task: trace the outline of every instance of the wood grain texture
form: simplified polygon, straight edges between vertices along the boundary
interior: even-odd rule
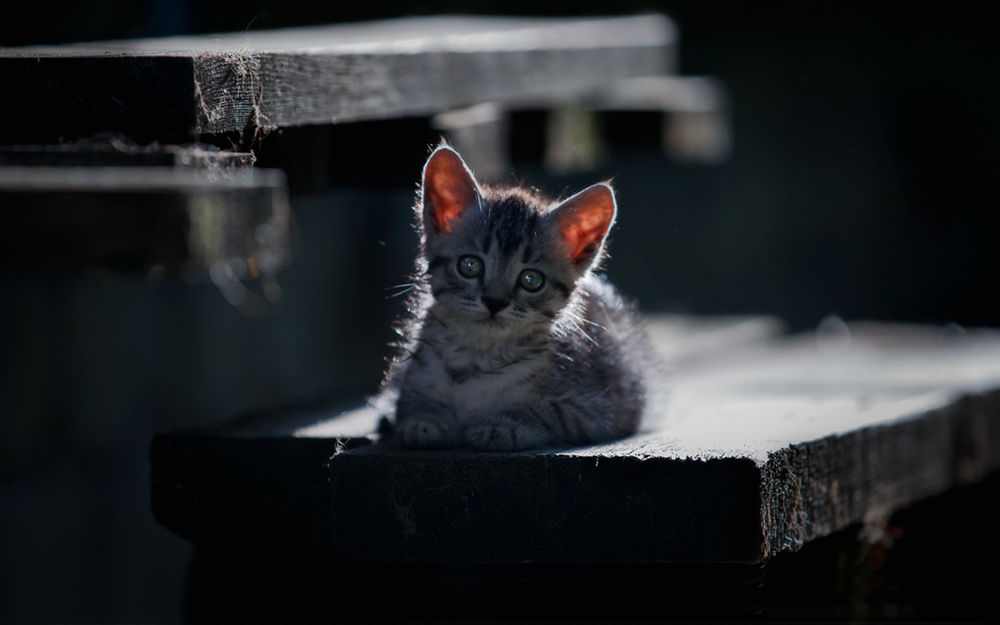
[[[225,431],[160,434],[152,444],[154,511],[162,524],[202,546],[309,544],[358,560],[433,562],[761,562],[855,523],[877,522],[896,510],[1000,470],[1000,334],[991,331],[941,332],[933,328],[855,324],[835,334],[776,338],[771,333],[699,356],[670,344],[691,323],[675,318],[651,322],[651,333],[672,369],[670,403],[655,405],[641,433],[606,445],[511,454],[403,451],[372,442],[366,435],[374,416],[366,409],[319,421],[317,415],[268,428],[265,420]],[[281,461],[299,447],[316,461],[285,467]],[[241,473],[269,472],[266,484],[243,479]],[[732,323],[717,330],[735,337]],[[703,334],[696,343],[715,344]]]
[[[8,274],[65,272],[88,268],[126,268],[141,271],[166,271],[201,276],[210,274],[218,283],[235,284],[251,270],[246,263],[251,256],[255,272],[270,276],[289,261],[290,213],[282,172],[274,170],[147,167],[0,167],[0,200],[5,218],[0,256],[2,271]]]
[[[71,144],[41,145],[0,145],[0,166],[17,167],[166,167],[192,168],[206,170],[226,170],[253,166],[256,160],[254,154],[247,152],[234,152],[221,150],[205,145],[157,145],[140,146],[117,138],[102,139]]]
[[[237,133],[247,139],[272,128],[416,115],[427,115],[490,101],[505,103],[579,97],[621,78],[673,73],[676,35],[672,22],[657,14],[631,17],[595,19],[526,19],[454,17],[414,18],[361,24],[191,37],[0,49],[0,81],[21,86],[20,97],[0,100],[0,113],[6,121],[0,143],[46,143],[60,137],[74,138],[102,131],[120,131],[141,142],[211,134]]]

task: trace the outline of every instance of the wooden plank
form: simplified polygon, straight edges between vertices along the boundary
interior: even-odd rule
[[[470,614],[482,615],[487,605],[490,620],[509,622],[556,620],[563,622],[706,622],[762,621],[799,622],[865,620],[879,617],[929,620],[989,622],[995,608],[991,600],[994,578],[982,574],[982,564],[1000,554],[1000,540],[994,530],[994,502],[1000,491],[1000,473],[974,487],[958,489],[895,514],[887,531],[897,538],[892,545],[874,544],[864,528],[855,527],[811,544],[799,552],[776,557],[765,566],[750,564],[689,563],[565,564],[539,563],[446,565],[423,563],[371,563],[333,559],[329,553],[317,548],[275,549],[258,546],[198,548],[189,570],[186,620],[194,622],[268,620],[304,622],[468,621]],[[393,588],[393,601],[385,601],[386,588]]]
[[[85,268],[124,268],[158,274],[169,272],[211,277],[229,296],[238,297],[241,280],[272,275],[289,261],[290,213],[282,172],[275,170],[234,169],[229,171],[151,167],[0,167],[0,199],[7,227],[3,229],[0,271],[7,274],[76,271]]]
[[[664,117],[660,134],[663,147],[673,159],[696,162],[718,162],[726,159],[731,151],[731,128],[729,95],[723,84],[712,78],[700,76],[652,76],[626,79],[615,84],[613,88],[603,91],[593,102],[594,107],[602,111],[631,112],[661,111]]]
[[[510,172],[509,145],[509,115],[497,103],[485,103],[463,109],[442,113],[431,119],[431,127],[442,134],[451,146],[461,153],[475,172],[478,180],[485,183],[500,181]]]
[[[119,137],[100,137],[72,144],[42,145],[0,145],[0,166],[17,167],[171,167],[225,170],[252,166],[256,159],[252,153],[225,151],[210,145],[164,145],[154,144],[141,146]]]
[[[722,83],[707,76],[643,76],[623,79],[610,83],[581,100],[561,103],[537,102],[536,109],[545,113],[544,133],[546,138],[544,161],[548,169],[564,173],[585,171],[608,159],[609,146],[651,149],[663,149],[673,160],[697,163],[718,163],[730,155],[732,139],[728,92]]]
[[[588,447],[508,454],[403,451],[368,443],[374,415],[367,408],[330,419],[253,425],[229,432],[161,434],[152,447],[154,511],[161,523],[202,546],[318,544],[344,557],[369,561],[459,562],[760,562],[854,523],[881,519],[899,509],[1000,469],[1000,332],[970,331],[955,337],[932,328],[855,324],[833,339],[822,334],[736,344],[729,351],[674,357],[669,406],[656,405],[639,434],[621,441]],[[663,319],[651,323],[651,335],[669,359],[667,340],[686,325]],[[299,445],[317,458],[303,473],[301,464],[285,471],[282,459],[296,454]],[[272,489],[241,476],[267,470]],[[282,511],[291,505],[302,518],[290,521]],[[299,485],[322,483],[322,494]],[[288,528],[298,522],[309,523],[309,531]],[[311,523],[321,516],[327,527]]]
[[[632,17],[577,19],[439,17],[400,19],[369,23],[191,37],[0,49],[0,82],[19,85],[18,97],[0,100],[0,115],[5,121],[0,143],[48,143],[105,131],[119,131],[138,141],[175,140],[206,134],[237,134],[250,141],[260,132],[273,128],[437,113],[489,101],[507,103],[544,98],[578,97],[620,78],[673,73],[677,34],[671,21],[657,14]]]

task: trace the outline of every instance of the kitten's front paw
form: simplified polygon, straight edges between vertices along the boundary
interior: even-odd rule
[[[504,415],[502,415],[468,427],[465,432],[465,442],[474,449],[486,451],[513,451],[533,448],[543,446],[549,442],[547,432],[540,426]]]
[[[410,419],[398,425],[397,430],[397,441],[404,447],[429,449],[427,448],[441,448],[454,446],[456,438],[453,426],[445,422],[415,419]]]

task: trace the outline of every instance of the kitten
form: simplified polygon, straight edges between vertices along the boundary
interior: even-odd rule
[[[413,448],[469,447],[482,450],[514,450],[605,441],[633,433],[638,427],[645,404],[644,359],[647,347],[636,312],[622,301],[612,286],[591,272],[604,256],[604,241],[617,213],[613,189],[606,183],[595,184],[565,200],[555,203],[523,188],[480,186],[456,150],[441,144],[426,161],[417,207],[421,241],[415,288],[407,304],[408,317],[398,328],[404,338],[403,355],[391,365],[385,381],[389,396],[396,395],[395,426],[387,429],[401,446]]]

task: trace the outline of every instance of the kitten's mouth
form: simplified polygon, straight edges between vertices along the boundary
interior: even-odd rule
[[[507,328],[509,324],[501,318],[494,316],[488,316],[485,320],[485,325],[492,329],[502,329]]]

